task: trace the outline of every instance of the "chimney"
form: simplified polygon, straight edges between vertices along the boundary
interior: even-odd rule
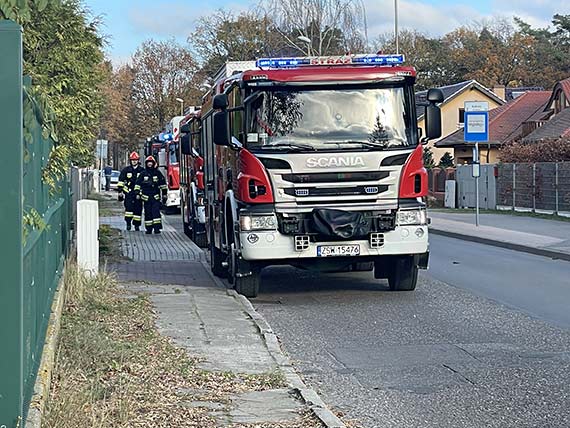
[[[502,99],[506,100],[506,89],[504,85],[495,85],[492,90],[496,95]]]

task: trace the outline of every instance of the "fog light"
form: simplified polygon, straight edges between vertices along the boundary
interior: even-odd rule
[[[423,237],[424,233],[425,233],[423,229],[421,228],[417,228],[415,232],[415,235],[419,238]]]

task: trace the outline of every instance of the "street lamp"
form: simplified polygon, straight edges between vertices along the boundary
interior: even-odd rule
[[[181,103],[181,116],[185,115],[184,114],[184,100],[180,98],[176,98],[176,101],[180,103]]]
[[[396,50],[396,54],[399,54],[399,37],[398,18],[398,0],[394,0],[395,23],[395,40]]]
[[[307,44],[307,56],[311,56],[311,48],[312,40],[305,36],[298,36],[297,39]]]

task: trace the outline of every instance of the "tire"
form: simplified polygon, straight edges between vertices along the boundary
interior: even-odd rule
[[[216,248],[212,241],[210,244],[210,264],[212,272],[216,276],[222,278],[227,278],[227,270],[222,264],[224,260],[224,255],[221,250]]]
[[[414,256],[401,256],[393,259],[393,263],[391,268],[388,273],[387,277],[389,285],[391,291],[412,291],[416,288],[418,276],[418,268]]]
[[[191,238],[192,234],[192,232],[190,228],[188,223],[183,220],[183,224],[184,232],[185,235]]]
[[[197,226],[196,222],[193,222],[193,226],[191,231],[192,239],[192,240],[197,246],[201,248],[205,248],[208,246],[207,237],[205,231],[201,233],[196,233],[197,227],[195,226]]]
[[[234,286],[237,293],[249,298],[254,298],[258,296],[260,285],[260,277],[261,273],[258,271],[253,271],[252,275],[243,277],[234,277]]]

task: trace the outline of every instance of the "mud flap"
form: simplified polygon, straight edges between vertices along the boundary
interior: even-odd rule
[[[429,261],[429,251],[426,252],[421,254],[418,254],[414,256],[416,265],[419,269],[423,269],[424,270],[428,269]]]

